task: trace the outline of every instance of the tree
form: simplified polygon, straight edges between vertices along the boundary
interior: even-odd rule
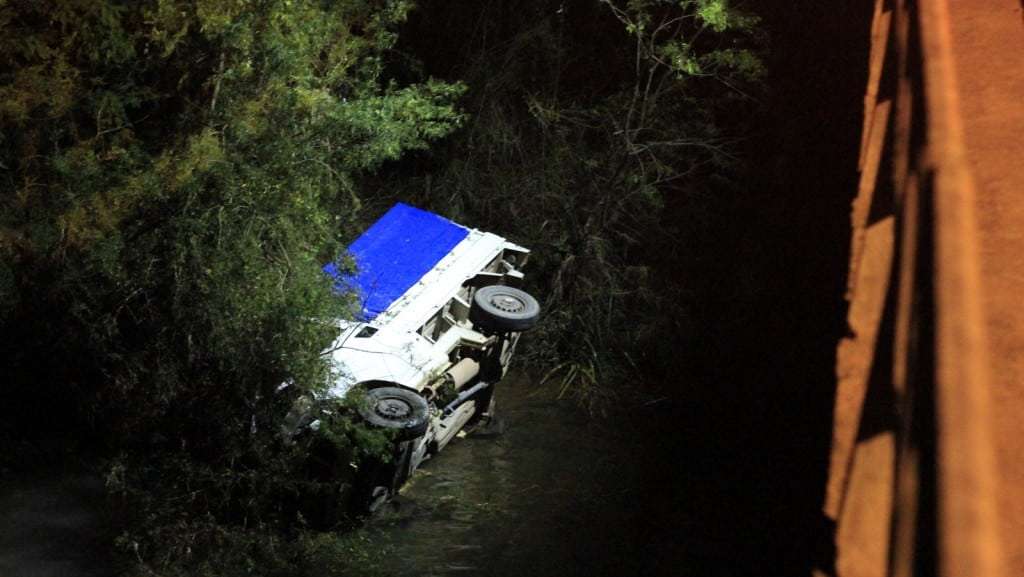
[[[462,87],[432,80],[401,86],[385,77],[383,63],[411,6],[404,0],[42,0],[0,0],[0,322],[8,339],[0,363],[7,368],[2,402],[10,435],[33,434],[40,421],[86,425],[128,456],[118,464],[119,486],[138,485],[167,501],[180,497],[184,504],[166,514],[213,515],[216,520],[272,518],[254,485],[286,470],[253,457],[255,450],[274,450],[277,425],[289,406],[275,390],[285,380],[301,391],[318,390],[329,381],[331,366],[320,354],[337,332],[332,320],[347,313],[347,300],[334,293],[320,266],[339,257],[359,212],[359,179],[385,162],[448,134],[462,119],[453,104]],[[253,506],[236,503],[246,482]],[[160,476],[178,466],[184,482]]]

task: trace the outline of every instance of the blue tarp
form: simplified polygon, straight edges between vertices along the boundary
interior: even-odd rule
[[[335,281],[335,287],[340,291],[356,291],[362,302],[362,320],[369,321],[385,310],[468,235],[469,230],[440,216],[399,202],[379,219],[347,248],[358,268],[355,275],[342,274],[332,262],[323,268]]]

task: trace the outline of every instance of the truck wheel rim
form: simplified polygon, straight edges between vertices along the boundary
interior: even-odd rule
[[[508,294],[495,294],[489,300],[491,305],[500,310],[510,313],[517,313],[522,312],[525,308],[525,303],[520,299]]]
[[[412,408],[410,404],[399,398],[385,398],[377,401],[374,407],[374,411],[380,416],[389,419],[401,419],[409,416],[412,412]]]

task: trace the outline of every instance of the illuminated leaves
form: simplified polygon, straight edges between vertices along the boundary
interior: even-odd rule
[[[34,319],[48,337],[79,353],[82,366],[111,378],[97,385],[109,402],[133,404],[140,421],[120,423],[129,430],[164,414],[214,382],[241,398],[249,398],[268,383],[290,378],[298,388],[315,389],[326,384],[330,367],[318,354],[333,336],[322,320],[343,315],[348,301],[335,294],[320,268],[325,260],[337,258],[359,205],[358,179],[382,164],[449,134],[462,120],[454,104],[464,87],[440,82],[396,86],[382,78],[383,61],[411,4],[401,0],[156,0],[139,4],[106,0],[49,0],[0,4],[0,170],[0,302],[0,313],[15,315],[50,302],[54,317]],[[241,409],[227,402],[225,414]]]

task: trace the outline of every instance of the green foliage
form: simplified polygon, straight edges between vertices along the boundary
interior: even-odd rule
[[[273,440],[294,395],[320,392],[332,377],[328,359],[320,354],[338,333],[333,320],[347,315],[352,303],[334,293],[320,266],[339,256],[358,219],[360,181],[371,171],[451,132],[463,119],[453,105],[463,86],[434,81],[399,86],[384,75],[384,62],[411,4],[401,0],[153,0],[129,3],[112,0],[0,1],[0,325],[14,346],[3,348],[5,419],[28,427],[56,419],[89,428],[122,454],[116,465],[119,491],[139,506],[141,517],[129,540],[144,563],[156,568],[198,557],[221,544],[233,527],[291,526],[296,517],[276,508],[275,497],[294,483],[302,456]],[[330,441],[351,454],[378,450],[383,443],[350,424]]]
[[[275,437],[259,437],[246,453],[235,455],[229,467],[197,460],[189,452],[169,447],[159,448],[160,458],[143,460],[128,454],[112,461],[105,481],[126,527],[116,541],[117,548],[136,560],[140,574],[229,576],[238,575],[296,575],[353,574],[349,571],[371,561],[380,548],[334,532],[355,522],[346,514],[359,462],[366,456],[381,457],[393,445],[384,431],[369,429],[338,410],[322,420],[318,434],[305,433],[289,444]],[[330,558],[333,565],[317,567],[316,563]],[[369,575],[372,564],[363,571]]]
[[[592,0],[565,3],[555,12],[547,2],[495,3],[476,8],[461,2],[434,16],[426,14],[417,33],[444,36],[454,29],[474,31],[462,41],[472,47],[450,73],[466,80],[471,87],[466,108],[476,112],[466,127],[411,178],[385,180],[380,186],[479,226],[499,231],[533,249],[528,279],[546,309],[541,325],[525,341],[523,364],[542,368],[564,397],[575,397],[586,409],[599,414],[614,406],[675,337],[675,327],[685,315],[685,287],[666,288],[657,272],[664,271],[680,249],[676,220],[694,220],[698,215],[679,213],[685,197],[707,196],[725,186],[740,167],[738,153],[744,118],[757,104],[762,68],[757,20],[734,9],[726,0]],[[423,53],[414,33],[408,51]],[[507,18],[489,25],[495,12]],[[445,62],[434,64],[443,70],[453,65]]]
[[[388,548],[360,533],[351,533],[346,535],[306,533],[298,542],[300,559],[300,575],[314,577],[384,577],[388,574],[382,569],[381,558],[388,553]]]

